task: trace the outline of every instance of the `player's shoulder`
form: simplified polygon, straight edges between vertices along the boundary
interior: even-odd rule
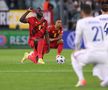
[[[77,26],[79,24],[82,24],[84,22],[83,19],[79,19],[77,22]]]
[[[82,20],[86,21],[91,21],[95,19],[95,18],[91,16],[92,17],[87,17]]]
[[[86,24],[95,24],[100,22],[97,18],[93,17],[87,17],[89,18],[85,18],[84,20]]]
[[[104,14],[94,17],[98,19],[101,20],[108,20],[108,15],[107,14]]]
[[[32,16],[27,18],[28,23],[33,23],[36,19],[36,18]]]
[[[37,19],[33,16],[29,17],[27,18],[29,19]]]
[[[87,21],[89,20],[86,18],[81,18],[83,19],[79,19],[77,22],[77,24],[81,25],[80,24],[82,25]]]
[[[85,18],[80,19],[76,22],[81,23],[83,23],[87,21],[92,20],[95,18],[93,17],[87,17]]]
[[[108,17],[108,14],[103,14],[96,16],[96,18],[107,17]]]

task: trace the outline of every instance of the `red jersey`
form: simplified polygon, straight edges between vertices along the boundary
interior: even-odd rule
[[[52,38],[56,38],[61,34],[63,34],[62,26],[59,30],[56,30],[55,25],[52,25],[48,27],[49,37]]]
[[[29,27],[29,30],[30,34],[29,32],[30,39],[41,38],[43,38],[45,33],[47,29],[47,21],[43,18],[40,20],[39,20],[35,17],[32,17],[28,18]]]

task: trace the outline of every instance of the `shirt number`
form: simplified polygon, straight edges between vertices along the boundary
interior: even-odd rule
[[[99,27],[95,26],[91,28],[93,29],[91,30],[95,31],[95,35],[94,36],[93,41],[100,41],[104,39],[103,34],[102,27],[100,25]],[[101,35],[102,36],[98,37],[99,33]]]

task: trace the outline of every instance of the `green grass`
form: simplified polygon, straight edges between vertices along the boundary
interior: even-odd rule
[[[74,85],[76,84],[77,80],[77,78],[75,74],[72,69],[70,57],[70,55],[72,51],[70,50],[64,50],[62,54],[66,57],[66,63],[62,65],[57,64],[55,60],[56,52],[55,50],[51,50],[51,51],[49,54],[45,55],[45,60],[46,64],[44,65],[39,65],[33,64],[33,63],[29,61],[25,61],[24,64],[20,64],[20,59],[22,58],[25,51],[30,51],[30,49],[0,49],[0,90],[108,90],[107,88],[101,88],[99,85],[99,81],[97,78],[93,77],[92,78],[92,74],[90,71],[92,70],[92,66],[90,65],[86,67],[85,66],[84,73],[87,80],[87,86],[85,87],[75,88]]]

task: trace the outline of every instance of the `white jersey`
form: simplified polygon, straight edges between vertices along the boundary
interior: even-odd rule
[[[108,50],[108,14],[103,14],[96,17],[99,21],[100,20],[102,27],[104,30],[104,46],[101,47],[104,48]]]
[[[75,43],[76,49],[80,49],[80,44],[83,37],[85,47],[88,48],[96,48],[102,44],[104,37],[103,32],[104,32],[101,25],[100,21],[96,18],[92,17],[89,17],[81,19],[77,22],[76,30],[76,34]]]
[[[100,21],[103,28],[106,33],[104,34],[107,35],[108,33],[108,14],[103,14],[96,17],[96,18],[100,20],[98,21]]]

